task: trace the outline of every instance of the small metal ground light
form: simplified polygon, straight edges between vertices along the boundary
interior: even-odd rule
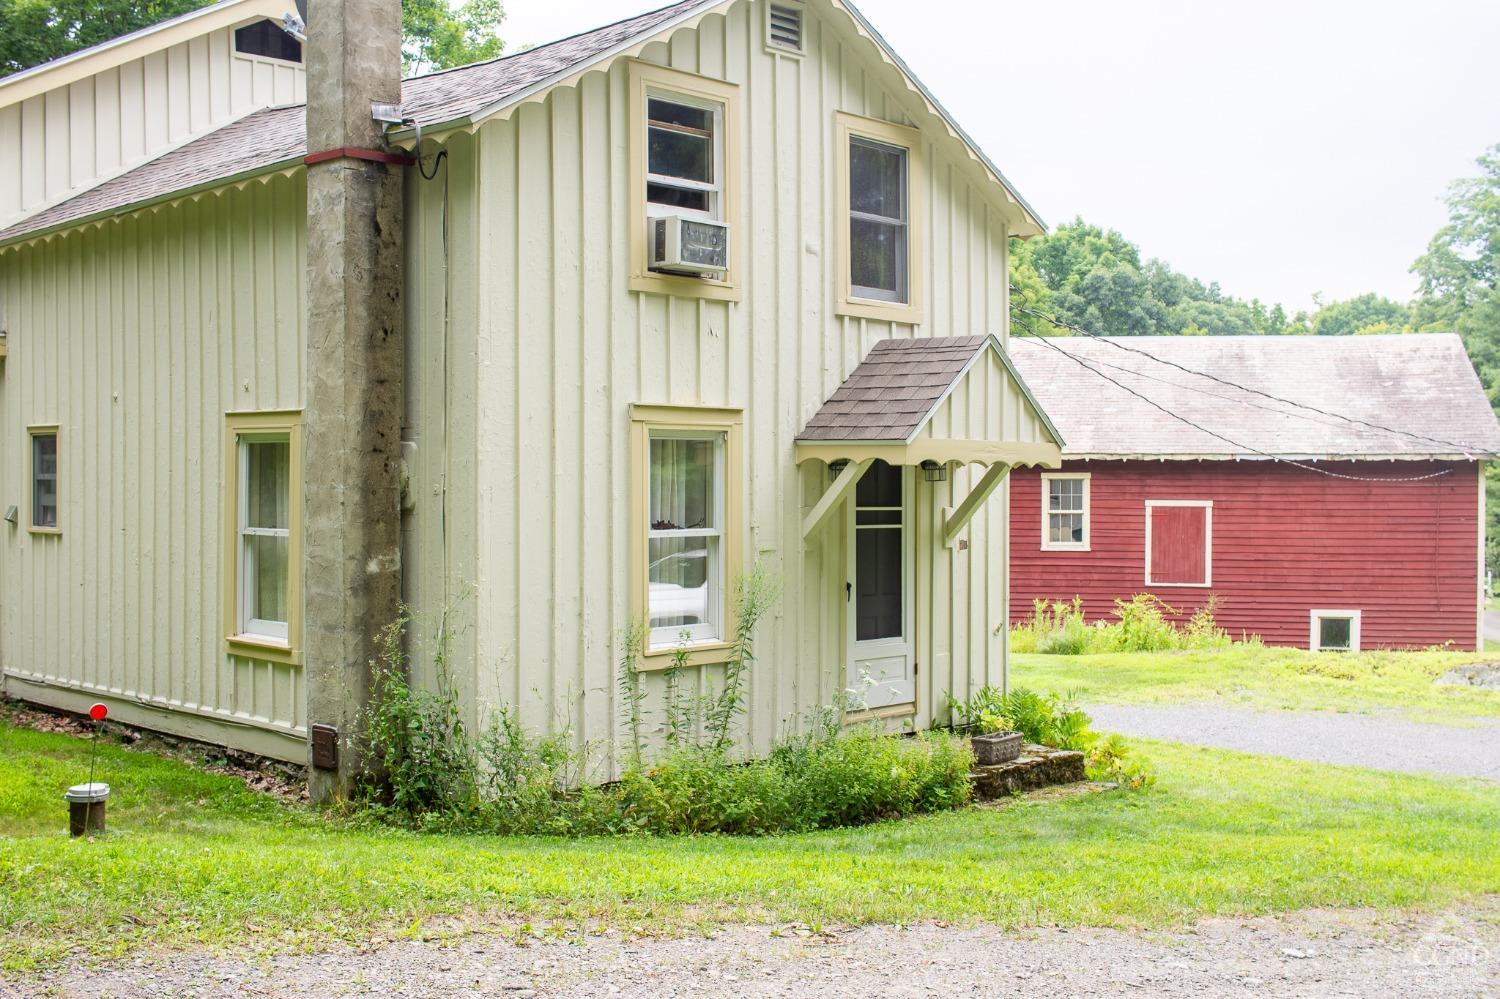
[[[106,811],[110,788],[107,783],[92,782],[73,786],[64,794],[69,806],[69,834],[74,837],[103,833],[106,825]]]

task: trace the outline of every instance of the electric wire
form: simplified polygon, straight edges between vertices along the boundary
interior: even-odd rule
[[[1237,390],[1318,414],[1387,433],[1453,448],[1468,458],[1489,452],[1489,448],[1442,439],[1349,416],[1279,396],[1159,357],[1145,350],[1128,346],[1117,339],[1093,332],[1030,307],[1012,304],[1012,310],[1041,320],[1051,325],[1109,345],[1122,351],[1142,356],[1150,360],[1194,376],[1204,378]],[[1045,340],[1044,336],[1031,327],[1034,337]],[[1012,295],[1019,290],[1011,285]]]
[[[1087,361],[1065,350],[1038,333],[1033,326],[1025,324],[1031,331],[1032,338],[1089,371],[1170,417],[1200,432],[1217,439],[1233,447],[1258,456],[1330,477],[1352,481],[1382,483],[1408,483],[1424,481],[1452,474],[1451,467],[1419,476],[1383,477],[1361,476],[1338,472],[1294,459],[1283,457],[1252,447],[1211,429],[1167,408],[1144,394],[1110,376]]]

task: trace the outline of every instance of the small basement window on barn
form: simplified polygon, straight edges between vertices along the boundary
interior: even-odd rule
[[[1359,652],[1361,614],[1359,610],[1341,610],[1315,609],[1310,612],[1310,631],[1309,648],[1314,651]]]
[[[1212,502],[1197,500],[1147,500],[1145,512],[1145,586],[1211,586],[1212,540]]]
[[[1090,546],[1089,519],[1090,477],[1088,473],[1043,474],[1041,479],[1043,508],[1041,550],[1065,550],[1088,551]]]

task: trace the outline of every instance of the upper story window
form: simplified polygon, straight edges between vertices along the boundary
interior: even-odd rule
[[[907,149],[856,136],[850,139],[850,270],[851,293],[854,297],[905,304],[908,300],[908,232]]]
[[[722,215],[722,106],[690,101],[681,97],[648,95],[647,187],[645,195],[651,215],[691,213],[717,219]]]
[[[1043,474],[1041,478],[1042,494],[1042,550],[1090,550],[1089,509],[1090,477],[1088,473]]]
[[[840,207],[848,216],[841,226],[841,286],[837,304],[840,314],[912,323],[921,322],[922,221],[921,208],[921,153],[920,132],[887,122],[840,113],[838,117],[840,158],[839,171]]]
[[[60,531],[58,513],[58,432],[56,427],[30,427],[31,459],[31,499],[30,526],[33,531],[47,533]]]
[[[728,301],[739,301],[737,134],[739,88],[733,84],[635,60],[629,64],[630,269],[629,290]]]

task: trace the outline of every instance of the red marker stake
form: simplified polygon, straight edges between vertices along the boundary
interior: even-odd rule
[[[97,754],[97,740],[103,722],[107,716],[108,712],[107,706],[102,703],[94,703],[89,710],[89,715],[96,723],[92,741],[89,780],[91,790],[94,782],[95,762]]]

